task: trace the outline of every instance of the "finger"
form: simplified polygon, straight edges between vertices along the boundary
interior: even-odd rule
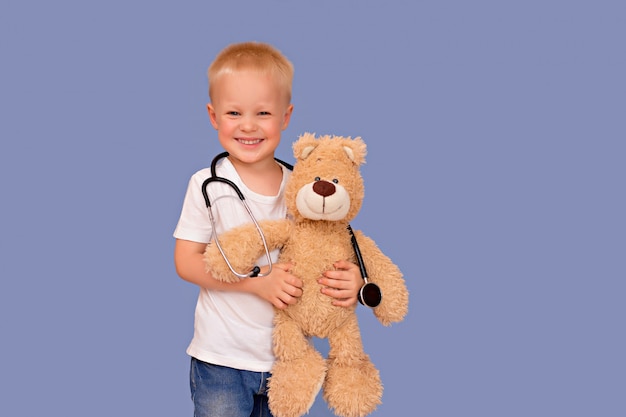
[[[331,279],[337,279],[341,277],[343,273],[342,271],[330,270],[329,271],[325,271],[322,276],[323,277]]]
[[[285,285],[286,283],[285,288],[290,287],[290,288],[301,289],[303,288],[303,281],[299,278],[295,276],[290,275],[290,276],[284,278]]]
[[[298,298],[302,295],[303,291],[301,287],[294,285],[286,285],[283,289],[284,292],[289,295],[289,296]]]
[[[321,289],[322,293],[336,299],[342,299],[347,297],[350,295],[349,291],[344,290],[335,288],[333,288],[326,287]]]
[[[300,287],[299,287],[295,289],[295,293],[294,293],[291,295],[297,298],[300,298],[303,294],[303,289]]]
[[[356,266],[356,265],[352,263],[345,260],[340,260],[338,261],[337,261],[332,265],[336,268],[342,270],[349,270],[357,267]]]
[[[321,277],[323,278],[318,279],[318,283],[326,287],[333,289],[347,289],[350,282],[346,280],[330,278],[326,277]]]
[[[322,276],[328,278],[336,280],[346,281],[350,281],[356,276],[360,276],[359,272],[355,270],[353,271],[345,269],[339,270],[333,270],[325,271]]]
[[[297,298],[292,296],[291,295],[287,293],[284,293],[280,296],[280,300],[286,305],[284,306],[295,304],[295,303],[297,300]]]
[[[275,263],[271,266],[274,268],[277,268],[283,271],[288,272],[289,272],[293,265],[289,263]]]

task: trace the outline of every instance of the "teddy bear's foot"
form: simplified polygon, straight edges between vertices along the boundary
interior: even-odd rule
[[[340,365],[329,363],[328,371],[326,381],[324,385],[324,398],[330,408],[334,409],[335,415],[346,417],[363,417],[373,412],[377,406],[381,404],[381,399],[383,390],[378,370],[374,366],[368,359],[365,359],[357,365]]]
[[[277,361],[272,368],[272,374],[268,383],[268,397],[270,410],[275,417],[299,417],[307,413],[313,404],[325,378],[326,368],[326,361],[316,352],[311,352],[311,354],[293,361]]]

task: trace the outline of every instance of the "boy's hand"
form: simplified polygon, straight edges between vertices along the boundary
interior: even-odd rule
[[[272,271],[267,277],[253,278],[249,279],[256,281],[256,294],[260,297],[268,301],[280,310],[285,309],[288,305],[295,304],[304,291],[302,291],[303,283],[301,279],[295,276],[290,273],[291,264],[277,263],[272,265]],[[263,267],[262,270],[267,270],[267,267]]]
[[[363,284],[363,280],[358,266],[342,259],[334,264],[336,270],[332,270],[326,271],[322,277],[317,282],[322,285],[321,292],[333,298],[332,304],[336,306],[346,307],[350,307],[354,305],[358,302],[357,298],[359,291]]]

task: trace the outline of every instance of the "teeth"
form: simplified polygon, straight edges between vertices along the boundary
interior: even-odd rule
[[[247,140],[243,139],[239,139],[239,141],[243,144],[250,145],[259,143],[262,141],[259,139]]]

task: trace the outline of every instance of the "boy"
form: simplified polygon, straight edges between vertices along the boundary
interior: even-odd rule
[[[302,294],[302,281],[290,273],[290,264],[274,264],[271,273],[265,277],[246,278],[232,284],[215,280],[205,269],[203,253],[211,237],[212,229],[202,192],[202,184],[212,173],[206,168],[194,174],[190,181],[174,236],[176,240],[174,258],[177,272],[181,278],[200,287],[195,316],[194,336],[186,352],[191,356],[190,384],[196,417],[248,417],[252,415],[269,415],[266,393],[266,384],[274,359],[272,351],[272,334],[273,308],[283,309],[296,302]],[[274,160],[274,153],[280,141],[282,131],[287,128],[293,109],[291,102],[293,66],[277,49],[265,43],[247,42],[229,46],[219,53],[208,70],[210,102],[207,107],[211,124],[217,130],[219,143],[230,155],[216,163],[216,174],[232,181],[240,188],[257,220],[285,218],[286,214],[283,192],[290,171]],[[350,262],[338,260],[335,271],[328,271],[319,279],[320,291],[332,297],[335,305],[347,307],[355,305],[362,280],[358,267]],[[251,220],[238,201],[229,185],[214,181],[206,188],[215,214],[217,234]],[[276,261],[278,251],[273,251],[271,260]],[[261,272],[267,272],[267,266],[263,266]]]

